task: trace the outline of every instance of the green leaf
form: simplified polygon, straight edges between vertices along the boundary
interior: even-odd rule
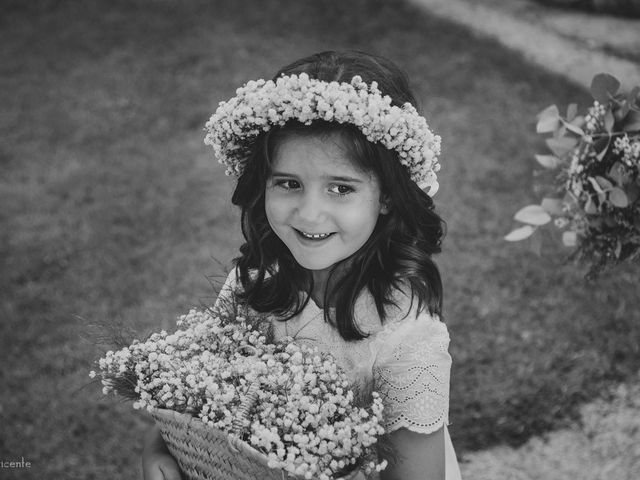
[[[566,192],[562,200],[565,204],[572,206],[576,206],[577,202],[575,196],[568,192]]]
[[[622,129],[626,132],[640,131],[640,113],[635,111],[630,111],[625,119],[625,123]]]
[[[628,92],[627,99],[627,103],[631,106],[633,106],[638,98],[638,97],[640,93],[640,86],[635,86]]]
[[[609,201],[615,206],[619,208],[626,208],[629,204],[629,202],[626,193],[621,189],[617,187],[613,187],[609,194]]]
[[[557,157],[553,155],[542,155],[536,154],[535,157],[538,162],[544,167],[548,169],[554,169],[558,168],[561,164],[561,160]]]
[[[584,132],[580,127],[568,122],[564,122],[564,127],[570,131],[582,137],[586,136],[585,135]]]
[[[613,114],[610,109],[605,114],[604,120],[604,124],[605,130],[609,133],[611,133],[613,129],[615,123],[615,119]]]
[[[559,138],[550,138],[545,141],[550,150],[558,157],[562,157],[573,149],[578,144],[578,140],[576,138],[564,137]]]
[[[640,187],[637,183],[633,183],[629,185],[628,184],[626,192],[629,203],[635,203],[640,197]],[[637,217],[640,218],[640,216]]]
[[[556,130],[555,135],[554,133],[555,138],[561,138],[566,136],[567,132],[567,127],[566,127],[563,122],[560,127]]]
[[[616,78],[609,74],[605,73],[601,73],[594,76],[591,83],[591,93],[594,99],[605,106],[618,91],[620,87],[620,83]]]
[[[537,232],[533,232],[535,233],[531,236],[531,249],[534,254],[539,257],[541,257],[542,245],[542,239],[541,235]]]
[[[607,199],[607,194],[605,193],[598,193],[597,198],[598,196],[598,201],[599,205],[601,205],[605,203]]]
[[[591,197],[590,195],[586,200],[584,208],[585,213],[593,215],[598,213],[598,210],[596,206]]]
[[[596,175],[595,180],[602,189],[604,191],[611,190],[609,189],[613,188],[613,184],[607,179],[601,176],[597,176]]]
[[[565,231],[562,235],[562,240],[563,244],[567,247],[575,247],[577,244],[577,236],[576,232],[572,231]]]
[[[578,116],[577,116],[570,122],[571,124],[576,126],[581,127],[584,125],[585,121],[585,120],[584,116],[580,115]]]
[[[627,99],[624,99],[621,103],[620,108],[617,112],[615,116],[617,121],[621,121],[626,117],[630,110],[631,106]]]
[[[604,193],[604,192],[600,185],[596,180],[596,179],[592,177],[588,177],[588,180],[589,182],[597,193],[600,194]]]
[[[536,133],[548,133],[556,131],[560,124],[560,118],[559,111],[556,105],[551,105],[537,115],[538,121],[536,127]]]
[[[504,237],[504,240],[514,242],[523,240],[529,237],[533,234],[536,229],[529,225],[525,225],[514,230]]]
[[[625,167],[619,162],[615,162],[611,168],[608,173],[608,177],[612,179],[616,184],[621,185],[625,183],[627,177]]]
[[[566,117],[567,121],[572,122],[576,116],[577,115],[578,107],[576,103],[572,103],[568,105],[567,109],[567,113]]]
[[[561,199],[555,198],[543,198],[541,203],[541,207],[552,216],[560,216],[564,214],[563,207],[563,203]]]
[[[538,205],[529,205],[519,210],[514,216],[515,220],[531,225],[539,226],[547,224],[551,221],[551,217],[545,210],[542,206]]]
[[[616,258],[619,258],[621,253],[622,247],[622,245],[619,239],[618,239],[616,243],[615,254]]]
[[[601,147],[600,146],[596,147],[596,151],[597,149],[598,148],[602,148],[595,157],[600,161],[602,161],[605,156],[606,155],[608,150],[611,143],[611,137],[609,134],[607,137],[606,143]]]

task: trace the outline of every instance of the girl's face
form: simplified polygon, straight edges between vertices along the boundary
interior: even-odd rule
[[[267,182],[265,196],[266,214],[271,228],[289,249],[297,262],[303,267],[319,274],[341,260],[348,258],[364,245],[373,231],[379,215],[387,213],[387,207],[382,204],[380,185],[374,173],[360,171],[347,156],[343,140],[336,134],[325,136],[291,136],[282,141],[275,150],[272,166],[272,174]]]

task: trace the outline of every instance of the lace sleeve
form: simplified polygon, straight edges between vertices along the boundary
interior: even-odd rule
[[[403,427],[419,433],[432,433],[448,423],[449,400],[449,387],[451,358],[448,352],[449,335],[445,324],[426,313],[415,314],[391,324],[381,332],[379,348],[373,366],[374,382],[384,401],[384,426],[387,431],[393,431]]]

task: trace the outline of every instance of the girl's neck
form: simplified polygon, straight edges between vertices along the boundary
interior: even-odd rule
[[[324,302],[325,300],[325,294],[328,288],[333,287],[336,281],[341,278],[342,274],[346,268],[346,264],[342,263],[335,272],[331,276],[331,267],[321,270],[312,270],[313,285],[313,289],[310,293],[311,298],[319,308],[325,308]]]
[[[329,278],[329,273],[325,270],[321,271],[312,271],[313,283],[313,289],[310,293],[311,299],[319,308],[324,308],[325,293],[326,291]]]

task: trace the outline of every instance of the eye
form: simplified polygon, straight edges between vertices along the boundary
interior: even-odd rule
[[[300,184],[298,181],[289,179],[280,179],[282,180],[277,180],[274,182],[274,186],[276,186],[288,191],[289,190],[294,190],[300,188]]]
[[[354,191],[354,189],[348,185],[338,184],[339,185],[334,185],[330,187],[330,191],[340,196],[345,196]]]

